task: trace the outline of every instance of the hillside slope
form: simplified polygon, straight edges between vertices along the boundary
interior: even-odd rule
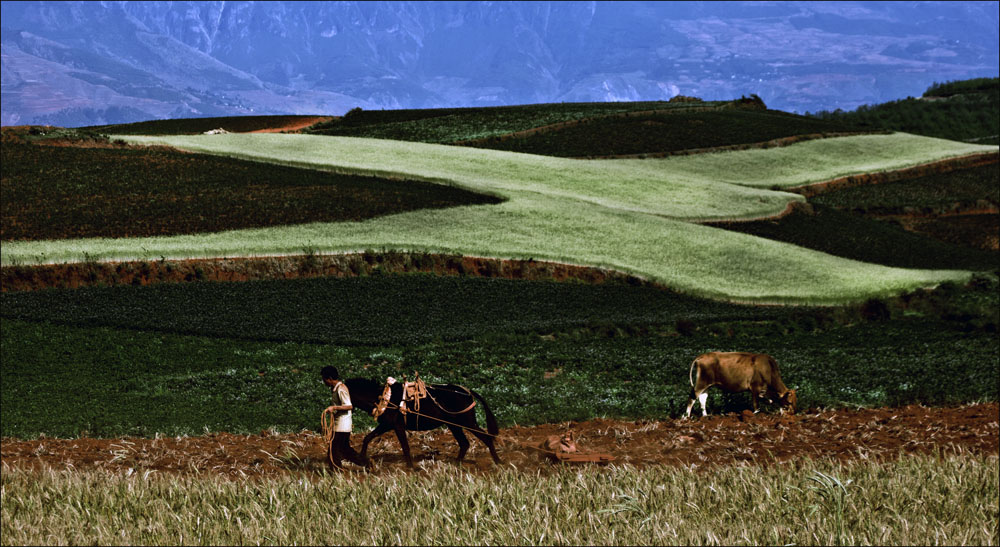
[[[460,207],[442,211],[416,211],[357,223],[311,224],[163,238],[14,243],[3,245],[3,264],[99,259],[255,255],[300,252],[305,241],[321,252],[342,252],[372,247],[422,250],[508,258],[533,258],[610,268],[644,276],[692,294],[739,301],[802,303],[834,303],[862,299],[969,276],[963,271],[902,270],[847,260],[787,244],[685,222],[693,219],[771,215],[802,197],[751,186],[794,186],[863,169],[893,169],[941,158],[997,149],[900,134],[832,139],[797,144],[789,147],[653,160],[583,161],[417,143],[302,135],[244,134],[183,137],[127,137],[131,142],[172,145],[184,149],[344,172],[390,175],[446,183],[507,198],[503,204]]]

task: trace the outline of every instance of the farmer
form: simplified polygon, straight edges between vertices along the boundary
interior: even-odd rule
[[[328,449],[328,461],[333,468],[339,468],[342,461],[345,458],[354,463],[367,469],[372,467],[368,459],[358,454],[350,445],[350,437],[352,430],[352,405],[348,388],[340,379],[337,368],[332,366],[325,366],[321,371],[322,380],[332,391],[332,405],[328,407],[325,412],[333,412],[333,434]]]

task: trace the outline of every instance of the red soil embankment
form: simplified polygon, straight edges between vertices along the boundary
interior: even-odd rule
[[[432,273],[438,275],[458,275],[492,277],[511,279],[549,279],[559,281],[571,279],[593,284],[614,280],[636,284],[649,284],[639,279],[619,272],[575,265],[529,260],[508,260],[479,257],[427,254],[390,253],[381,254],[357,253],[350,254],[212,258],[200,259],[70,263],[27,266],[7,266],[0,269],[0,291],[27,291],[48,288],[74,288],[99,285],[140,285],[205,281],[243,281],[322,277],[348,277],[373,274],[377,270],[381,273]]]

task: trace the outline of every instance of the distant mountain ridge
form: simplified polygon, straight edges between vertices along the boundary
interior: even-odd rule
[[[164,118],[261,114],[341,114],[352,108],[419,108],[583,101],[666,100],[680,93],[712,100],[757,93],[773,108],[795,111],[847,108],[918,94],[933,82],[998,74],[998,2],[774,2],[444,2],[218,2],[3,2],[2,7],[2,123],[77,126]]]

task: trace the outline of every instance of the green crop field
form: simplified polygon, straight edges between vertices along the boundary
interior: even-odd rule
[[[961,240],[950,243],[907,231],[894,223],[872,219],[826,206],[815,205],[813,212],[796,211],[778,220],[763,220],[751,222],[717,223],[713,225],[730,230],[788,243],[845,258],[903,268],[917,268],[938,269],[952,268],[981,271],[995,271],[1000,264],[997,252],[971,248]],[[811,202],[822,196],[815,196]]]
[[[648,160],[585,161],[418,143],[302,135],[244,134],[183,137],[126,137],[133,142],[171,145],[194,151],[357,174],[403,177],[441,183],[507,198],[502,204],[455,207],[439,211],[415,211],[356,223],[310,224],[159,238],[99,239],[6,243],[2,249],[3,265],[92,259],[224,256],[301,252],[304,242],[312,242],[318,252],[341,252],[372,247],[515,258],[532,258],[604,267],[646,277],[687,293],[741,301],[801,303],[841,303],[969,277],[967,272],[944,270],[903,270],[843,259],[803,248],[690,223],[684,220],[751,217],[775,214],[802,197],[764,188],[790,186],[861,172],[899,168],[962,154],[991,151],[996,147],[970,145],[902,134],[835,138],[805,142],[782,148]]]
[[[997,281],[986,278],[967,288],[951,286],[858,307],[812,308],[743,306],[707,301],[654,288],[617,284],[593,286],[552,282],[386,275],[367,277],[65,289],[0,294],[4,382],[0,383],[0,436],[58,436],[183,435],[211,431],[254,432],[269,428],[290,432],[317,428],[315,411],[330,394],[315,377],[322,365],[333,364],[346,376],[381,378],[419,371],[423,379],[472,385],[487,399],[502,424],[533,424],[606,417],[658,419],[680,415],[688,398],[690,359],[702,352],[736,347],[775,355],[788,385],[799,388],[802,409],[997,401]],[[708,403],[715,411],[747,408],[747,396],[712,393]],[[371,426],[370,417],[358,416],[360,426]]]
[[[631,112],[658,110],[685,110],[691,108],[691,103],[671,103],[660,101],[644,102],[566,103],[471,108],[378,110],[353,110],[342,118],[319,124],[310,129],[310,133],[322,135],[360,137],[435,143],[451,143],[464,140],[488,138],[548,125]],[[720,106],[725,102],[696,103],[697,108],[712,108]]]
[[[908,98],[875,105],[863,105],[852,111],[818,112],[812,115],[823,120],[871,129],[887,129],[943,138],[988,144],[996,144],[1000,130],[1000,78],[977,78],[958,82],[935,83],[927,89],[921,98]]]
[[[97,237],[118,238],[186,234],[301,223],[357,221],[417,209],[500,202],[494,197],[437,184],[354,175],[342,175],[201,154],[188,154],[175,151],[44,146],[4,143],[2,153],[2,184],[0,188],[0,239],[7,241]]]
[[[191,118],[182,118],[162,120],[154,120],[124,124],[93,126],[82,128],[93,132],[135,135],[165,135],[198,134],[220,128],[230,132],[249,132],[259,130],[284,127],[289,124],[316,118],[316,116],[290,115],[286,116],[267,115],[265,116],[242,116]]]
[[[909,210],[917,213],[947,209],[955,205],[966,206],[976,206],[976,202],[983,201],[985,205],[1000,206],[1000,162],[989,165],[873,185],[864,185],[820,194],[810,198],[810,202],[863,213],[882,214],[898,214]]]
[[[853,131],[848,125],[775,111],[733,109],[721,111],[633,114],[627,117],[611,116],[589,120],[587,122],[524,136],[489,139],[471,144],[476,147],[562,157],[578,157],[666,152],[762,142],[789,136]]]
[[[778,220],[763,220],[751,222],[721,222],[713,225],[731,230],[795,244],[846,258],[905,268],[958,268],[972,270],[995,271],[999,265],[997,252],[975,244],[996,233],[997,215],[993,213],[1000,202],[1000,164],[994,164],[876,184],[864,185],[824,192],[808,199],[814,210],[798,210]],[[919,234],[905,230],[894,220],[877,220],[881,215],[923,215],[928,218],[919,218]],[[936,217],[957,211],[971,211],[976,214]]]

